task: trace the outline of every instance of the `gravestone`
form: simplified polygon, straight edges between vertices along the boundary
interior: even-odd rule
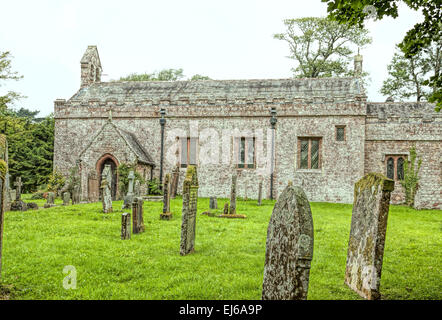
[[[6,203],[8,188],[7,190],[8,156],[8,145],[7,140],[5,135],[0,134],[0,278],[1,280],[2,258],[3,235],[4,225],[4,216],[6,207]]]
[[[276,203],[273,210],[267,232],[266,249],[262,296],[262,300],[303,300],[307,299],[310,266],[313,255],[313,221],[309,202],[303,190],[299,187],[287,186],[282,193]]]
[[[132,204],[134,195],[133,190],[134,186],[134,182],[135,178],[134,171],[131,170],[129,173],[128,178],[128,191],[125,197],[124,198],[122,209],[130,208]]]
[[[345,276],[345,283],[353,290],[363,297],[370,300],[379,299],[381,295],[379,291],[383,258],[385,240],[391,192],[394,190],[394,181],[393,181],[378,173],[370,173],[365,176],[355,184],[353,207]]]
[[[70,192],[66,191],[65,193],[64,191],[63,198],[63,205],[65,206],[69,205],[71,198]]]
[[[131,231],[130,230],[131,226],[130,222],[131,222],[130,216],[131,217],[130,213],[124,213],[122,214],[121,233],[121,239],[123,240],[130,239],[131,235]]]
[[[74,185],[72,192],[72,204],[76,204],[80,203],[81,186],[78,184],[79,185]]]
[[[132,213],[133,227],[132,231],[134,235],[135,234],[140,233],[145,231],[145,227],[143,217],[143,199],[140,197],[135,197],[133,198],[132,209]]]
[[[223,210],[223,214],[226,215],[230,214],[229,213],[229,204],[227,203],[225,203]]]
[[[170,220],[172,218],[172,214],[170,211],[170,174],[166,174],[164,183],[163,188],[163,211],[161,215],[160,214],[160,219],[166,220]]]
[[[218,209],[217,202],[217,198],[215,197],[210,197],[210,201],[209,206],[210,209]]]
[[[11,204],[11,211],[25,211],[27,210],[27,206],[25,202],[21,200],[21,195],[23,183],[22,182],[21,177],[17,177],[14,186],[16,186],[15,199]]]
[[[237,175],[235,174],[233,175],[232,176],[232,181],[231,188],[230,203],[229,214],[236,214],[236,205],[237,187]]]
[[[55,206],[55,193],[53,192],[48,192],[47,196],[47,200],[45,204],[44,203],[44,208],[49,208]]]
[[[172,173],[171,189],[170,196],[173,199],[175,199],[177,194],[179,179],[179,172],[180,168],[178,164],[173,170]]]
[[[105,213],[109,213],[113,211],[112,204],[112,196],[111,191],[112,179],[112,175],[111,168],[109,164],[106,164],[104,170],[103,168],[102,177],[101,187],[102,189],[102,200],[103,212]]]
[[[183,196],[182,219],[181,232],[180,255],[186,255],[191,253],[194,251],[195,237],[196,219],[197,211],[198,189],[199,185],[198,184],[197,170],[195,166],[189,165],[187,169],[186,176],[183,183]]]
[[[140,197],[142,196],[141,191],[141,185],[139,180],[136,180],[134,184],[134,197]]]
[[[93,172],[88,175],[88,198],[89,202],[98,202],[99,200],[99,189],[97,173],[95,172]]]
[[[260,181],[258,187],[258,206],[261,206],[262,204],[262,181]]]

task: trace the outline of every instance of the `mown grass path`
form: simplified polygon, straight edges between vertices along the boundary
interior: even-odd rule
[[[247,214],[247,219],[222,219],[200,215],[209,208],[209,199],[199,199],[198,206],[195,253],[184,257],[179,255],[181,216],[181,199],[177,198],[170,203],[174,216],[172,221],[159,221],[162,205],[158,202],[144,202],[144,219],[147,232],[131,236],[131,240],[120,241],[121,209],[122,201],[113,202],[114,212],[106,215],[101,213],[101,203],[85,204],[32,211],[6,213],[4,242],[2,284],[15,286],[10,299],[260,299],[261,295],[267,228],[274,202],[265,200],[260,208],[255,201],[238,201],[238,213]],[[442,211],[430,210],[419,211],[399,206],[390,206],[381,285],[382,299],[442,299],[441,253],[442,237]],[[308,299],[361,299],[343,284],[352,206],[343,204],[311,203],[314,226],[314,254],[310,276]],[[67,290],[63,288],[63,268],[67,265],[73,265],[77,271],[77,290]],[[221,209],[225,201],[218,198],[218,204]],[[37,201],[41,206],[45,201]]]

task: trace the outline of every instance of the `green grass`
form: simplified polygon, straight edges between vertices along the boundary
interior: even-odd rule
[[[85,204],[22,212],[7,212],[5,218],[2,281],[4,287],[14,285],[10,299],[260,299],[261,295],[267,228],[274,202],[265,200],[260,208],[255,201],[238,201],[238,213],[247,215],[247,219],[220,219],[199,214],[208,209],[209,199],[199,199],[198,206],[195,253],[184,257],[179,255],[181,216],[181,199],[176,198],[170,205],[174,214],[172,221],[163,221],[158,218],[163,208],[160,202],[144,202],[145,233],[132,236],[131,240],[120,241],[121,211],[122,200],[114,202],[114,213],[105,215],[101,213],[101,203]],[[441,252],[442,210],[414,210],[399,206],[391,206],[388,221],[381,286],[382,299],[442,299]],[[343,284],[352,206],[343,204],[311,203],[314,225],[314,250],[308,295],[308,299],[361,299]],[[65,275],[62,269],[67,265],[74,265],[77,271],[77,290],[65,290],[62,285]],[[224,200],[218,199],[220,209],[224,204]],[[45,201],[35,201],[42,205]]]

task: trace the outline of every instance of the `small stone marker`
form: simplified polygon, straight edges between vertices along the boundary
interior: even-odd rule
[[[361,179],[355,185],[350,236],[349,241],[345,277],[345,283],[353,290],[363,297],[370,300],[379,299],[380,295],[379,289],[380,285],[383,256],[391,192],[394,190],[394,182],[381,174],[377,173],[369,173]]]
[[[303,190],[299,187],[287,186],[280,196],[274,207],[268,228],[267,235],[262,297],[263,300],[303,300],[307,299],[310,266],[313,255],[313,221],[309,202]]]
[[[169,220],[172,218],[172,214],[170,211],[170,174],[166,174],[164,183],[163,188],[163,211],[161,215],[160,214],[160,219],[165,220]]]
[[[64,192],[63,197],[63,205],[65,206],[69,205],[69,203],[71,199],[71,197],[70,192],[66,191],[68,192]]]
[[[109,213],[113,211],[112,204],[112,197],[111,193],[112,177],[111,169],[110,165],[106,164],[104,170],[103,168],[102,177],[101,187],[102,189],[102,198],[103,212],[105,213]]]
[[[235,173],[232,177],[231,192],[230,203],[229,214],[236,214],[236,200],[237,180],[237,176]]]
[[[212,209],[218,209],[217,200],[217,198],[215,197],[210,197],[209,208]]]
[[[134,194],[133,190],[134,188],[134,182],[135,178],[134,171],[131,170],[129,173],[128,178],[128,191],[125,197],[124,198],[122,209],[126,209],[131,207],[132,205]]]
[[[4,228],[4,216],[6,204],[7,195],[8,191],[7,188],[8,166],[8,146],[6,136],[0,133],[0,278],[1,280],[2,258],[3,232]]]
[[[132,208],[132,217],[133,223],[132,230],[133,234],[137,234],[145,231],[145,227],[143,217],[143,199],[140,197],[136,197],[133,199]]]
[[[262,204],[262,181],[260,181],[258,187],[258,206],[261,206]]]
[[[194,251],[195,237],[196,219],[197,211],[198,189],[199,185],[198,184],[197,170],[195,166],[189,165],[187,169],[186,176],[183,183],[183,196],[182,219],[181,233],[180,254],[185,255],[192,253]]]
[[[130,217],[131,217],[130,213],[123,213],[122,216],[121,236],[122,241],[123,240],[130,239],[131,235],[131,230],[130,232],[131,227],[131,223],[130,225],[131,220]]]

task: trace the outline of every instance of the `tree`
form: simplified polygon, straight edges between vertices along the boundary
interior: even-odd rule
[[[352,25],[356,25],[362,28],[366,18],[373,16],[377,19],[381,19],[386,16],[396,18],[398,15],[398,3],[403,2],[410,8],[414,10],[421,10],[425,20],[415,24],[406,34],[399,46],[406,58],[413,57],[421,52],[433,42],[439,42],[442,38],[442,11],[441,0],[321,0],[329,5],[327,9],[330,18],[339,22]],[[424,80],[423,84],[433,89],[428,101],[436,103],[436,111],[440,111],[442,107],[442,75],[439,67],[433,76],[429,76]]]
[[[283,21],[287,30],[283,33],[275,34],[273,38],[286,41],[289,45],[291,55],[287,57],[297,61],[298,66],[292,70],[296,78],[309,77],[307,78],[342,76],[353,76],[354,72],[348,65],[353,57],[353,52],[348,45],[352,44],[361,47],[371,43],[371,39],[368,35],[368,31],[347,25],[338,23],[328,18],[307,17],[298,19],[287,19]]]
[[[158,72],[150,73],[139,74],[133,73],[129,75],[126,77],[122,77],[121,76],[120,81],[176,81],[181,79],[184,77],[183,73],[183,69],[165,69]]]
[[[190,79],[190,81],[196,81],[207,80],[211,80],[211,78],[207,76],[205,76],[198,74],[193,75]]]
[[[398,46],[391,62],[388,66],[389,77],[384,81],[380,92],[385,95],[401,99],[406,98],[415,97],[418,102],[423,98],[427,98],[436,91],[436,87],[430,88],[425,86],[425,80],[429,74],[436,74],[439,72],[442,60],[442,40],[437,43],[433,43],[415,55],[407,58]]]
[[[12,71],[11,62],[11,56],[9,51],[1,52],[0,50],[0,80],[18,80],[22,78],[16,71]],[[21,95],[17,93],[12,91],[8,91],[6,95],[0,97],[0,109],[5,109],[9,103],[13,102],[18,99],[22,97]],[[1,82],[0,85],[1,87]]]

